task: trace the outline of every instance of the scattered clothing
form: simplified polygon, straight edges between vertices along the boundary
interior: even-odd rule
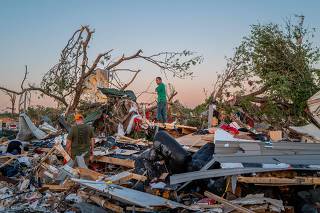
[[[23,147],[21,142],[17,140],[12,140],[14,141],[10,141],[7,147],[7,151],[5,152],[15,155],[21,154],[22,152]]]
[[[223,124],[220,128],[234,135],[240,134],[239,133],[238,129],[235,128],[230,126],[231,125]]]

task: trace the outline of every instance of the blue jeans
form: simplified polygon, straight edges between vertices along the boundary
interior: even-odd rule
[[[163,122],[163,123],[167,121],[167,103],[165,102],[160,101],[162,102],[158,102],[157,107],[157,119],[159,122]]]

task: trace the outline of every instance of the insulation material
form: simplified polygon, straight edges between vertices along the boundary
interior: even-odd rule
[[[298,127],[294,126],[290,126],[289,129],[290,129],[297,133],[302,135],[306,135],[311,137],[315,139],[315,140],[319,140],[320,142],[320,129],[316,126],[315,125],[310,123],[310,124],[303,126]]]
[[[47,136],[47,134],[35,126],[29,117],[24,113],[21,113],[19,119],[19,132],[16,139],[26,141],[34,137],[40,140],[45,139]]]
[[[320,91],[318,91],[318,92],[308,99],[307,103],[309,112],[311,113],[312,118],[316,123],[316,124],[320,126]]]

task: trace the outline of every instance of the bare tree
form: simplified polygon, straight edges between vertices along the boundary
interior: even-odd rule
[[[175,76],[181,78],[192,76],[193,73],[189,71],[191,66],[195,65],[202,62],[202,57],[199,56],[193,57],[194,53],[189,51],[175,52],[162,52],[148,56],[143,55],[143,51],[141,49],[128,56],[123,54],[122,56],[113,58],[111,54],[113,50],[109,50],[96,56],[92,63],[89,63],[88,53],[89,44],[92,38],[94,31],[89,28],[89,26],[83,26],[76,31],[68,41],[61,53],[59,62],[48,71],[44,76],[40,85],[41,86],[29,85],[29,90],[35,90],[39,91],[43,94],[53,98],[58,102],[67,108],[66,113],[74,112],[78,106],[85,88],[85,83],[87,78],[94,73],[97,68],[101,68],[107,72],[109,76],[110,85],[122,90],[126,89],[135,79],[141,71],[140,69],[136,70],[124,67],[126,62],[140,59],[151,63],[158,67],[164,72],[170,72]],[[133,74],[131,78],[127,83],[123,83],[117,74],[124,71]]]
[[[1,90],[7,95],[10,97],[11,107],[10,107],[12,115],[13,114],[15,113],[16,105],[15,107],[16,103],[17,96],[19,96],[19,102],[18,111],[21,112],[23,106],[23,110],[25,111],[27,107],[27,102],[31,103],[30,102],[31,96],[30,90],[31,91],[33,90],[30,88],[25,88],[24,86],[25,80],[26,82],[28,72],[27,70],[27,66],[26,64],[25,69],[24,77],[20,85],[21,91],[17,91],[9,89],[5,87],[1,87],[0,85],[0,90]]]
[[[12,115],[16,114],[15,113],[15,111],[16,107],[15,109],[16,99],[17,95],[14,93],[9,92],[5,91],[5,95],[6,93],[7,97],[8,95],[11,103],[11,106],[9,108],[11,112]]]

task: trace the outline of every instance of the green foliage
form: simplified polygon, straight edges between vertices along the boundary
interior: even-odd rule
[[[319,61],[320,53],[319,48],[313,44],[312,39],[314,35],[314,30],[310,30],[303,25],[304,20],[304,16],[299,16],[298,22],[292,23],[289,19],[284,26],[272,23],[252,25],[250,34],[244,38],[239,47],[236,48],[235,56],[228,61],[227,67],[228,75],[225,74],[219,79],[218,86],[223,87],[224,95],[231,93],[238,97],[239,100],[243,96],[250,99],[237,101],[239,105],[245,108],[249,108],[248,105],[254,102],[261,104],[260,112],[272,122],[283,122],[289,118],[298,118],[303,115],[307,99],[319,90],[319,70],[314,69],[314,65]],[[257,111],[252,113],[257,115]],[[293,119],[297,121],[300,119]]]
[[[245,53],[250,59],[250,68],[261,81],[262,84],[270,88],[270,93],[269,98],[277,99],[286,103],[292,103],[293,105],[292,109],[294,114],[300,113],[305,108],[306,100],[319,89],[314,80],[312,72],[312,66],[319,58],[319,49],[313,47],[313,46],[308,39],[302,40],[308,35],[308,31],[301,26],[287,24],[286,31],[276,24],[269,24],[267,25],[253,25],[250,36],[246,38],[243,44],[246,46]]]
[[[0,115],[0,119],[3,118],[9,118],[18,119],[19,115],[18,114],[14,114],[14,115],[11,113],[4,112],[6,113],[1,113]]]
[[[48,116],[52,121],[56,121],[58,119],[59,115],[63,113],[63,109],[59,109],[48,107],[37,105],[38,106],[33,106],[28,108],[26,112],[27,115],[33,120],[40,121],[42,116]]]

